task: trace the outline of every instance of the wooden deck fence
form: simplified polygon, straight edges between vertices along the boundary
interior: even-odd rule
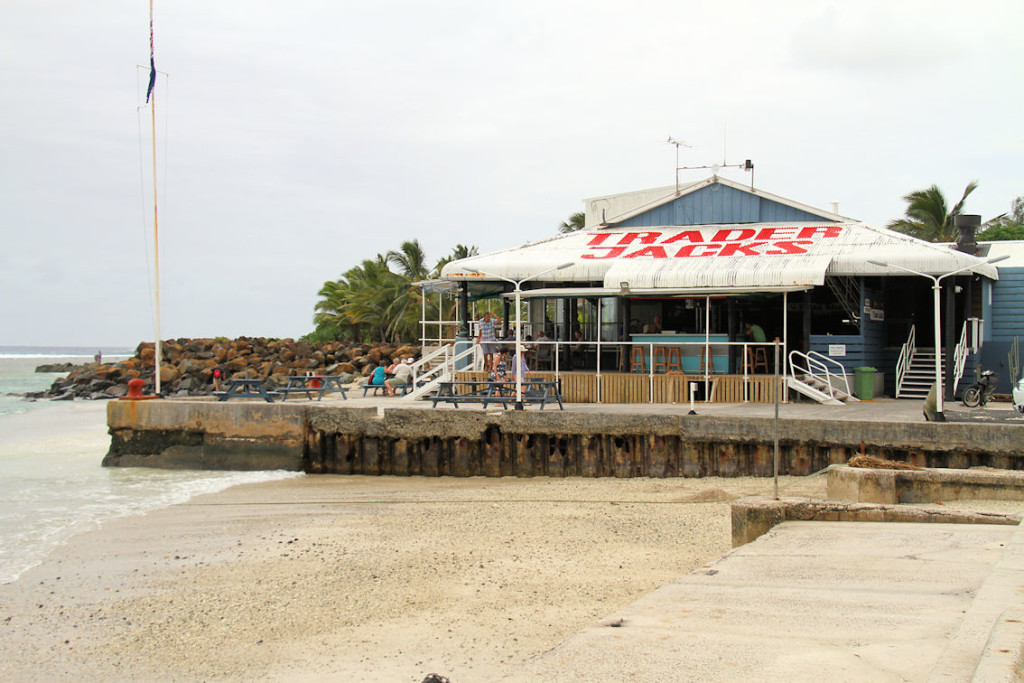
[[[709,375],[706,384],[704,375],[690,375],[678,373],[656,374],[604,373],[600,374],[600,396],[598,390],[598,374],[591,372],[561,372],[557,377],[561,379],[563,401],[573,403],[684,403],[689,401],[689,384],[696,383],[696,401],[705,402],[705,387],[709,394],[708,401],[719,403],[771,403],[775,400],[773,375]],[[463,371],[455,373],[458,381],[481,381],[486,379],[488,373]],[[530,377],[543,380],[556,380],[554,372],[533,372]],[[785,378],[779,377],[779,384],[784,387]],[[784,400],[785,392],[779,399]]]

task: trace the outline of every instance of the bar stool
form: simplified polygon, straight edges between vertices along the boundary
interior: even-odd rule
[[[753,355],[751,356],[749,346],[746,355],[746,370],[752,374],[756,374],[759,368],[763,370],[765,374],[770,373],[766,350],[763,346],[755,346],[753,349]]]
[[[668,347],[667,366],[667,370],[670,372],[682,372],[683,370],[681,358],[681,352],[679,347]]]
[[[656,346],[654,348],[653,371],[663,373],[667,372],[667,358],[666,347],[662,346]]]
[[[644,373],[646,369],[645,366],[645,356],[643,348],[639,346],[634,346],[631,350],[631,366],[630,373]]]
[[[705,348],[701,350],[699,371],[698,369],[699,374],[712,374],[715,372],[714,359],[710,349]]]

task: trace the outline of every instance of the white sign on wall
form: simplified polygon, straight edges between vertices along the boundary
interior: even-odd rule
[[[846,344],[828,344],[828,355],[831,357],[846,357]]]

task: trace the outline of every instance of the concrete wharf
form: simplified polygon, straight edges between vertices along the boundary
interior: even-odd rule
[[[439,476],[537,476],[630,477],[771,476],[777,428],[781,474],[807,475],[861,453],[932,467],[1024,469],[1024,416],[1015,413],[1009,404],[993,403],[983,410],[947,404],[947,423],[925,422],[920,401],[884,399],[831,407],[808,402],[780,404],[777,422],[773,404],[697,403],[691,416],[689,404],[566,404],[565,411],[430,407],[430,402],[373,397],[308,402],[269,403],[252,401],[217,402],[200,399],[172,399],[153,401],[111,401],[107,411],[112,444],[104,465],[237,470],[282,469],[315,473]]]

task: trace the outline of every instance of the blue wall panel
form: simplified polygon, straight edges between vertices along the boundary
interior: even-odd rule
[[[769,222],[827,221],[819,216],[726,186],[714,184],[616,224],[622,227],[648,227],[668,225],[694,225]]]
[[[1024,268],[999,268],[1000,280],[992,284],[992,303],[990,328],[991,338],[986,333],[986,337],[998,342],[1011,342],[1014,336],[1024,336]]]

